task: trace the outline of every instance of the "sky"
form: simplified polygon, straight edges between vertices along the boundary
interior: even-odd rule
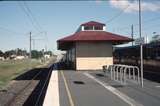
[[[131,25],[134,24],[134,38],[139,38],[138,25],[138,4],[137,0],[96,0],[94,1],[0,1],[0,42],[1,42],[0,46],[0,50],[4,51],[19,48],[24,49],[28,51],[29,49],[29,31],[32,35],[32,45],[32,49],[40,50],[45,49],[50,50],[57,53],[57,46],[56,41],[61,38],[70,35],[74,33],[81,24],[89,21],[97,21],[106,24],[106,31],[122,35],[127,37],[131,37]],[[160,12],[159,14],[160,6],[160,2],[157,0],[141,0],[142,8],[142,36],[148,36],[149,39],[151,39],[153,35],[153,32],[160,33]]]

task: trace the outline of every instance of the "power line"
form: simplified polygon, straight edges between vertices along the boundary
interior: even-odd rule
[[[43,33],[45,32],[38,32],[38,33],[31,35],[34,36],[38,36]]]
[[[47,32],[45,32],[35,17],[31,10],[30,10],[29,6],[27,4],[25,1],[23,3],[24,4],[24,7],[23,7],[24,9],[22,9],[26,11],[28,17],[29,16],[30,18],[29,19],[31,19],[32,25],[34,25],[35,26],[36,25],[36,28],[38,30],[39,33],[35,35],[38,35],[44,33],[44,36],[46,40],[46,44],[48,42]],[[25,8],[27,8],[25,9]],[[35,23],[35,24],[34,24]]]
[[[48,40],[47,33],[46,35],[38,21],[37,20],[34,15],[25,1],[24,1],[22,6],[22,3],[19,3],[20,6],[25,13],[28,18],[30,21],[32,25],[38,32],[37,34],[31,36],[36,36],[40,34],[44,33],[44,37],[46,40],[46,44]],[[36,39],[31,38],[34,40],[35,43],[35,40],[38,40]]]
[[[153,24],[155,25],[147,26],[148,27],[144,26],[142,29],[142,32],[144,32],[144,30],[148,30],[148,29],[156,27],[157,28],[159,28],[160,24]],[[138,32],[138,29],[136,29],[136,32]]]
[[[49,42],[48,35],[47,37],[47,32],[44,32],[46,39],[47,42]]]
[[[23,1],[24,5],[26,8],[28,12],[32,18],[39,29],[42,30],[42,28],[38,21],[37,20],[34,16],[32,12],[26,2],[24,0],[24,3]]]
[[[37,39],[36,37],[36,39],[34,38],[30,39],[32,40],[33,46],[33,50],[35,50],[35,47],[36,41],[41,40],[45,40],[43,38],[39,39],[41,38]]]
[[[3,30],[4,30],[10,33],[19,34],[25,34],[23,33],[17,32],[7,28],[0,26],[0,29]]]
[[[114,16],[107,21],[107,23],[110,23],[111,22],[122,14],[124,13],[124,11],[131,5],[127,5],[124,9]]]
[[[143,28],[143,30],[146,29],[144,30],[149,29],[152,27],[153,29],[155,27],[160,28],[156,26],[160,26],[160,24],[155,24],[153,25],[152,25],[148,27]]]
[[[36,34],[35,34],[31,36],[35,36],[34,37],[40,34],[41,34],[45,37],[43,38],[46,44],[47,43],[49,42],[47,34],[47,32],[43,31],[45,32],[40,32]]]
[[[33,27],[39,32],[40,32],[39,28],[34,24],[34,19],[33,19],[25,8],[24,5],[21,4],[21,2],[18,2],[18,3],[20,7],[24,12],[30,21]]]
[[[28,33],[24,33],[15,31],[7,28],[5,27],[0,26],[0,30],[4,30],[4,31],[12,34],[13,35],[18,35],[18,37],[24,37],[28,35]]]
[[[149,23],[156,20],[160,20],[160,17],[156,17],[149,19],[142,22],[146,24],[147,23]],[[119,30],[125,30],[130,29],[130,25],[127,26],[119,28],[121,29]],[[133,23],[134,27],[138,27],[139,24],[134,24]],[[145,27],[145,29],[146,29],[146,28]]]

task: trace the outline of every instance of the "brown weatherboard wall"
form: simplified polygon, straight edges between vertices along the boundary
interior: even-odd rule
[[[111,43],[101,42],[77,42],[76,45],[76,69],[79,70],[102,70],[102,66],[105,65],[109,65],[113,64],[112,46],[112,44]]]

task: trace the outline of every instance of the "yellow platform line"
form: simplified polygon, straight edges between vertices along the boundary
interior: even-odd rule
[[[74,106],[74,103],[72,98],[71,93],[69,89],[69,86],[68,85],[65,77],[63,71],[60,71],[64,81],[65,86],[69,100],[70,104],[70,106]]]

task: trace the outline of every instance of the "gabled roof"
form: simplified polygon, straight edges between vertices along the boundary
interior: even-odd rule
[[[128,42],[133,41],[133,39],[119,35],[104,31],[79,31],[81,32],[77,32],[74,34],[58,40],[57,42],[58,44],[58,49],[65,49],[63,50],[67,49],[67,46],[71,45],[76,42],[110,42],[114,44],[120,44]]]
[[[93,26],[98,25],[96,26],[102,25],[100,26],[105,26],[105,24],[94,21],[91,21],[81,24],[81,26]]]

